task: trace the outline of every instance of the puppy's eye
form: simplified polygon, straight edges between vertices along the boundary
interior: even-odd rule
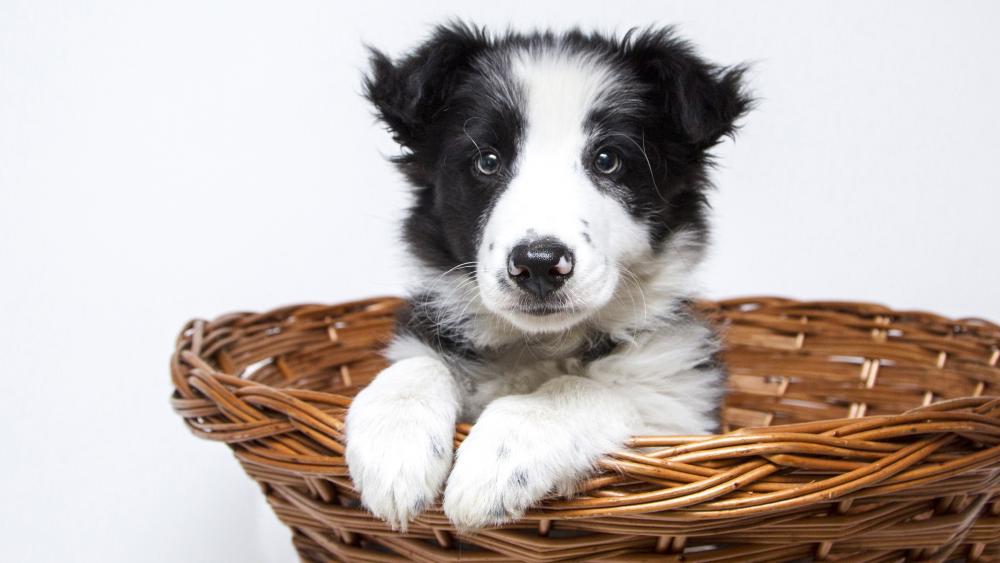
[[[499,155],[495,152],[491,150],[484,150],[479,153],[475,160],[475,167],[478,172],[483,175],[494,175],[500,170],[501,162]]]
[[[602,174],[608,175],[616,172],[622,167],[621,159],[618,153],[612,149],[606,147],[598,150],[594,158],[593,165],[595,170]]]

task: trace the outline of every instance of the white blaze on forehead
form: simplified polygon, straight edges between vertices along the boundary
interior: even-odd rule
[[[578,162],[585,143],[585,125],[588,115],[602,103],[614,84],[615,75],[610,67],[593,57],[556,52],[523,53],[515,57],[512,67],[514,79],[521,85],[527,107],[524,111],[527,130],[520,156],[523,162],[535,154],[532,149],[543,149],[550,153],[558,151],[560,156],[571,156]],[[570,155],[564,151],[574,151]]]

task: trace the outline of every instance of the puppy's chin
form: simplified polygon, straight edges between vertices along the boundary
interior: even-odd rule
[[[586,320],[594,312],[589,309],[580,310],[576,309],[564,311],[550,312],[543,314],[535,314],[525,313],[513,310],[499,310],[493,311],[518,329],[527,333],[536,334],[562,332],[568,330]]]

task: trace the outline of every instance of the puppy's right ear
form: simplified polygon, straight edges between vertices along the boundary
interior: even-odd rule
[[[428,129],[439,112],[445,108],[463,72],[468,69],[474,57],[489,44],[484,31],[459,23],[437,27],[429,40],[395,63],[380,51],[369,47],[371,70],[364,80],[364,93],[376,109],[378,117],[391,129],[395,141],[413,151],[418,150]]]

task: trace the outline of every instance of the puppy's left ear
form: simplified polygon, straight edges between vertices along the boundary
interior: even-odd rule
[[[365,95],[374,106],[380,119],[388,126],[397,142],[410,150],[419,151],[431,127],[441,111],[446,108],[449,98],[457,86],[463,73],[468,70],[474,57],[485,48],[488,42],[485,31],[459,22],[436,27],[429,39],[403,58],[394,61],[378,50],[370,48],[371,71],[364,79]]]
[[[744,88],[745,66],[721,67],[709,63],[697,55],[691,45],[675,37],[670,28],[661,30],[633,31],[626,35],[622,45],[626,58],[635,64],[641,78],[654,86],[664,98],[665,112],[669,122],[684,141],[700,149],[706,149],[717,144],[723,136],[732,136],[738,127],[736,122],[753,108],[753,101]]]

